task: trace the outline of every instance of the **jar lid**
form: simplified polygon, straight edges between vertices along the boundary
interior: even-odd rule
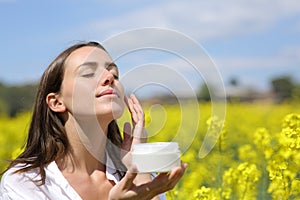
[[[154,142],[152,143],[146,143],[134,144],[133,147],[133,152],[136,153],[148,153],[162,151],[167,152],[171,152],[178,151],[178,143],[176,142]]]

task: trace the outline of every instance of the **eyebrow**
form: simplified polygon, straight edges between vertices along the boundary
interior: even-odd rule
[[[81,64],[78,67],[77,65],[76,71],[80,69],[80,68],[84,66],[91,67],[97,67],[98,65],[98,63],[93,61],[88,61],[90,62],[85,62]],[[118,73],[119,73],[117,65],[113,62],[105,62],[104,64],[104,68],[108,70],[112,70],[110,69],[116,68],[117,72]]]
[[[98,66],[98,63],[96,62],[85,62],[81,64],[77,67],[77,70],[82,67],[85,66],[90,66],[94,67]]]

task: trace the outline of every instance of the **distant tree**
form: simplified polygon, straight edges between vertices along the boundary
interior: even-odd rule
[[[293,88],[292,95],[293,99],[300,100],[300,84],[298,84]]]
[[[203,101],[211,101],[211,98],[207,84],[203,83],[200,88],[198,95],[198,100]]]
[[[9,106],[6,100],[5,99],[6,92],[6,88],[4,84],[0,82],[0,116],[8,115],[9,110]]]
[[[7,116],[9,112],[8,106],[6,102],[4,100],[0,99],[0,116]]]
[[[272,91],[274,92],[276,96],[276,100],[277,102],[281,102],[287,99],[292,98],[293,89],[295,88],[295,85],[292,80],[291,77],[287,76],[281,76],[283,77],[278,77],[271,80],[272,87]]]
[[[235,86],[235,87],[239,85],[239,82],[237,78],[233,77],[229,79],[229,85],[231,86]]]
[[[26,111],[31,109],[33,105],[33,102],[35,97],[37,86],[36,84],[30,84],[14,86],[7,86],[3,84],[0,84],[0,114],[2,115],[6,115],[12,117],[14,117],[18,112],[22,111]]]

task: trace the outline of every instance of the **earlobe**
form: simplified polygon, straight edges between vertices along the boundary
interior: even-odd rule
[[[66,110],[66,108],[63,102],[59,99],[57,94],[53,93],[49,93],[46,98],[46,102],[48,106],[52,111],[57,112],[65,112]]]

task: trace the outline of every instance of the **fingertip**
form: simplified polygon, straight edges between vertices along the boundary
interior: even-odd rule
[[[178,173],[182,175],[185,173],[188,166],[188,164],[186,163],[182,163],[180,167],[180,169]]]
[[[127,180],[133,180],[137,175],[138,174],[130,171],[127,171],[126,175],[125,176]]]
[[[130,96],[133,102],[139,102],[135,94],[132,93],[131,96]]]
[[[138,172],[136,167],[134,166],[130,166],[130,167],[127,172],[126,175],[128,179],[133,179],[137,176]]]
[[[174,167],[171,171],[172,174],[175,174],[184,172],[188,166],[188,164],[186,163],[182,163],[181,166]]]
[[[136,165],[132,164],[128,170],[130,173],[133,173],[137,174],[138,173],[138,169]]]
[[[129,122],[125,122],[124,124],[124,128],[130,128],[130,126],[131,126]]]
[[[125,136],[130,136],[131,134],[131,126],[129,122],[125,122],[123,128],[123,132],[125,135],[123,136],[127,135]]]
[[[188,165],[187,163],[183,163],[182,166],[184,169],[187,169]]]

